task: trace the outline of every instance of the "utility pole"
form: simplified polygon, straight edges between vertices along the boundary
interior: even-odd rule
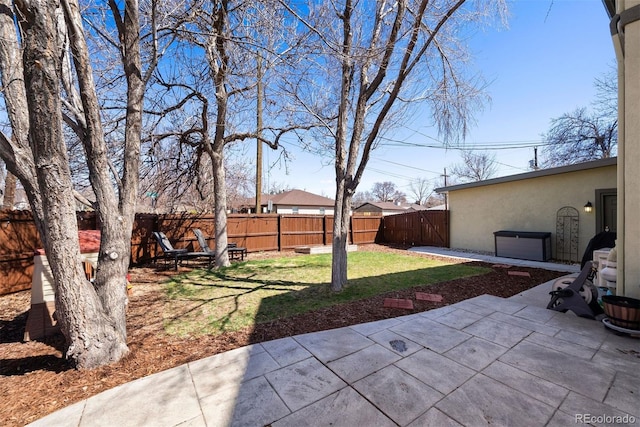
[[[534,147],[534,159],[529,161],[529,168],[534,170],[538,170],[539,169],[538,164],[537,147]]]
[[[445,210],[448,210],[448,192],[446,192],[444,193],[445,205]],[[446,188],[447,184],[447,176],[448,178],[447,172],[445,167],[444,170],[444,174],[440,176],[444,177],[444,185]]]
[[[261,134],[262,128],[262,119],[263,107],[262,103],[263,95],[262,69],[261,64],[262,60],[260,55],[258,52],[257,61],[257,139],[256,179],[256,185],[255,210],[256,214],[261,214],[262,176],[263,159]]]

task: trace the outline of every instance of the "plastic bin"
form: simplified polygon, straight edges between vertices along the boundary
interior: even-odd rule
[[[502,257],[538,261],[547,261],[551,259],[551,232],[531,232],[502,230],[494,232],[495,246],[495,256]]]

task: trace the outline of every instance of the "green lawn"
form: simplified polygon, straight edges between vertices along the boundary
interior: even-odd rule
[[[237,263],[227,268],[216,270],[196,270],[176,276],[166,283],[166,290],[170,300],[169,308],[165,314],[165,329],[172,334],[182,335],[217,334],[240,329],[255,324],[310,311],[335,304],[366,298],[396,290],[431,284],[486,273],[489,269],[458,264],[450,264],[421,257],[389,253],[361,251],[349,253],[348,284],[339,294],[330,290],[331,254],[299,256]]]

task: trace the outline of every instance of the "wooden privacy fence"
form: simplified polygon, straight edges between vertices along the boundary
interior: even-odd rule
[[[273,214],[253,215],[230,214],[227,220],[228,241],[247,248],[248,252],[289,250],[301,246],[331,245],[332,239],[333,217],[316,215],[277,215]],[[378,216],[352,215],[349,239],[351,244],[385,243],[409,246],[423,245],[449,247],[448,211],[417,211],[408,213],[383,217]],[[0,211],[0,295],[30,288],[33,269],[34,250],[42,247],[31,213],[27,211]],[[153,231],[163,231],[177,248],[200,250],[192,228],[200,228],[208,238],[211,248],[215,243],[214,215],[197,214],[137,214],[133,228],[131,246],[131,263],[138,264],[153,260],[161,251],[152,235]],[[78,228],[82,230],[98,229],[94,212],[78,212]]]
[[[397,244],[405,246],[426,246],[449,247],[449,211],[432,210],[434,211],[416,211],[400,214],[387,216],[383,218],[383,242],[390,244]]]
[[[35,250],[42,247],[41,241],[30,211],[0,210],[0,295],[30,288],[34,264],[34,254]],[[96,215],[92,212],[77,212],[78,226],[79,230],[90,230],[96,228]]]
[[[230,214],[227,220],[227,234],[229,242],[247,248],[248,252],[288,250],[303,246],[331,245],[332,237],[333,217],[316,215]],[[153,215],[149,214],[140,214],[136,216],[132,238],[132,264],[153,260],[161,251],[152,235],[153,231],[163,231],[176,248],[186,248],[190,250],[199,250],[198,242],[192,231],[195,228],[200,228],[209,241],[209,246],[213,248],[215,240],[214,216],[210,214],[205,215],[181,214]],[[351,220],[350,235],[350,244],[382,243],[381,224],[381,217],[361,216],[353,216]]]
[[[29,288],[33,271],[33,264],[34,251],[39,241],[38,234],[30,211],[0,211],[0,295]]]
[[[330,245],[332,240],[333,217],[314,215],[277,215],[273,214],[255,215],[232,214],[228,216],[227,229],[229,241],[246,248],[250,252],[287,250],[302,246]],[[42,247],[31,213],[27,211],[0,211],[0,295],[30,288],[33,269],[33,258],[35,249]],[[176,247],[200,250],[192,228],[200,228],[208,238],[211,248],[215,244],[214,215],[197,214],[160,214],[137,214],[134,222],[131,245],[131,263],[136,264],[152,261],[161,251],[152,235],[153,231],[163,231]],[[383,243],[382,228],[382,218],[378,216],[363,216],[355,215],[351,218],[350,237],[351,244]],[[82,230],[97,229],[95,212],[78,212],[78,227]]]

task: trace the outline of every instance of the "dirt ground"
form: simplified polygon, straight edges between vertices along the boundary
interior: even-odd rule
[[[118,363],[90,371],[75,370],[64,359],[62,351],[64,343],[61,334],[41,341],[22,342],[30,301],[30,290],[0,297],[0,408],[0,426],[23,426],[57,410],[123,383],[188,362],[250,344],[310,332],[329,329],[425,311],[484,294],[508,297],[565,274],[538,269],[514,267],[510,270],[528,272],[530,277],[508,274],[509,269],[488,264],[474,263],[491,267],[493,271],[484,275],[401,291],[323,309],[302,315],[261,324],[252,330],[244,330],[215,337],[180,338],[164,333],[162,315],[166,297],[159,282],[175,272],[151,267],[134,268],[130,270],[134,293],[130,298],[127,321],[129,354]],[[387,297],[412,299],[414,310],[383,308],[383,300]],[[443,295],[443,302],[416,301],[415,292],[424,292]],[[399,251],[412,254],[401,249],[368,244],[359,250]],[[250,259],[279,255],[281,254],[249,254]]]

